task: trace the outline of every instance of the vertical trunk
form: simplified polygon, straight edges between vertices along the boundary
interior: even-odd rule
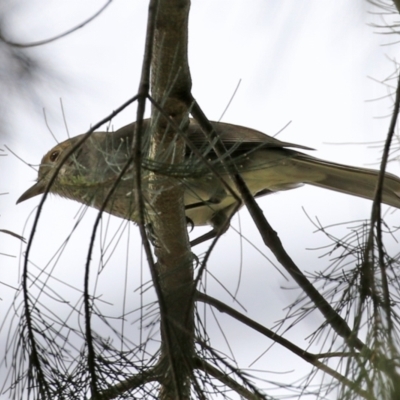
[[[160,399],[190,399],[190,390],[191,364],[194,348],[193,291],[193,276],[192,259],[187,232],[183,201],[183,189],[174,185],[174,179],[160,176],[155,173],[152,177],[152,186],[150,192],[156,193],[151,201],[155,213],[152,219],[152,226],[158,246],[156,248],[157,268],[162,294],[162,312],[161,331],[162,335],[161,360],[165,373],[163,377],[160,395]],[[178,126],[183,121],[187,121],[188,112],[184,99],[191,92],[191,80],[187,57],[188,17],[190,5],[189,0],[160,0],[156,22],[153,50],[151,84],[152,96],[163,108],[168,116],[172,117]],[[149,157],[157,161],[162,154],[162,163],[181,164],[184,158],[184,143],[182,139],[176,140],[175,131],[170,127],[166,132],[167,120],[153,106],[152,115],[153,136]]]

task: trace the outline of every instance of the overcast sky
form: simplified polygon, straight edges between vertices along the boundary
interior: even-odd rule
[[[193,83],[193,93],[211,121],[220,118],[239,82],[240,86],[222,121],[243,125],[274,135],[290,122],[278,138],[314,148],[317,157],[358,166],[378,166],[380,151],[365,143],[385,140],[393,100],[368,101],[386,96],[388,88],[380,83],[396,70],[391,58],[398,49],[398,45],[384,46],[395,41],[395,37],[381,35],[370,24],[383,22],[379,16],[368,12],[374,9],[363,0],[310,1],[255,0],[251,2],[235,0],[193,0],[190,17],[189,57]],[[28,52],[43,62],[47,72],[37,89],[40,94],[32,103],[12,93],[5,105],[7,126],[2,133],[0,147],[7,146],[26,162],[36,165],[55,142],[48,130],[41,111],[45,109],[50,128],[59,142],[68,138],[60,105],[61,98],[70,135],[82,133],[135,94],[139,83],[147,15],[147,1],[116,0],[94,21],[71,35],[42,47],[31,48]],[[260,202],[266,216],[281,238],[290,255],[302,270],[314,272],[325,268],[329,261],[318,257],[325,252],[307,250],[329,243],[322,233],[316,233],[303,209],[313,218],[317,216],[323,225],[368,218],[372,202],[316,188],[303,187],[263,198]],[[245,243],[241,246],[238,234],[232,228],[220,241],[209,264],[210,271],[234,294],[241,275],[241,282],[237,296],[251,317],[270,328],[285,315],[284,309],[299,292],[281,290],[280,286],[293,287],[260,253]],[[96,212],[88,210],[54,268],[53,257],[73,228],[81,208],[77,203],[50,196],[47,201],[30,257],[34,264],[82,288],[82,278],[91,229]],[[8,11],[9,34],[14,41],[31,42],[49,38],[79,24],[99,9],[99,1],[32,0],[28,2],[16,2]],[[104,300],[114,304],[107,309],[108,314],[121,315],[124,292],[125,264],[129,264],[128,310],[140,306],[138,294],[131,294],[148,276],[146,263],[142,261],[139,234],[136,227],[124,223],[125,231],[110,263],[100,275],[97,290]],[[39,197],[15,206],[16,199],[35,181],[36,173],[7,151],[8,156],[0,158],[0,192],[9,194],[0,196],[0,229],[8,229],[28,238],[32,221],[32,211],[39,202]],[[271,342],[222,317],[227,336],[242,367],[247,367]],[[24,248],[16,239],[1,235],[0,252],[17,257],[0,256],[1,280],[11,286],[17,287]],[[271,254],[263,245],[247,211],[242,211],[231,224],[273,261]],[[296,368],[292,357],[288,363],[275,346],[276,353],[269,353],[254,364],[254,368],[284,372]],[[316,314],[288,336],[305,349],[308,344],[306,338],[323,320]],[[209,276],[209,294],[234,305],[225,290]],[[136,111],[134,105],[113,120],[116,129],[134,120]],[[107,244],[122,221],[111,217],[109,230],[101,236]],[[2,287],[2,309],[6,310],[14,293],[12,288]],[[213,343],[225,352],[230,352],[216,329]],[[387,169],[399,175],[398,164],[392,163]],[[387,248],[397,252],[395,241],[390,241]],[[204,231],[196,228],[192,234],[196,238]],[[338,237],[346,233],[335,228]],[[276,364],[276,354],[280,357],[281,364]],[[277,379],[273,374],[264,378]],[[126,263],[127,247],[130,259]],[[127,324],[131,330],[133,318]]]

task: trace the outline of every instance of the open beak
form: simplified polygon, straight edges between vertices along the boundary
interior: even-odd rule
[[[18,204],[22,202],[45,192],[46,186],[46,184],[44,180],[42,180],[36,183],[21,195],[17,201],[16,204]]]

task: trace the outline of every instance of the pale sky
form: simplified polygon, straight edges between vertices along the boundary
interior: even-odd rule
[[[248,126],[273,136],[291,120],[291,125],[278,135],[280,139],[314,148],[313,156],[340,163],[378,168],[380,150],[362,143],[385,140],[393,100],[370,101],[387,95],[388,88],[380,83],[396,70],[391,58],[398,51],[398,45],[384,46],[395,41],[397,37],[380,35],[371,23],[383,23],[379,16],[369,13],[374,8],[365,1],[357,0],[281,1],[193,0],[190,17],[189,58],[193,81],[193,93],[211,121],[220,118],[239,82],[240,86],[222,121]],[[36,165],[55,142],[47,129],[41,110],[45,109],[51,129],[59,141],[67,139],[60,103],[61,97],[70,135],[74,136],[85,131],[135,94],[139,83],[147,15],[147,1],[116,0],[97,19],[71,35],[45,46],[27,50],[30,54],[38,55],[53,75],[44,77],[34,107],[12,95],[6,109],[9,125],[1,139],[0,148],[7,146],[27,162]],[[372,202],[313,187],[304,187],[263,198],[259,202],[266,216],[299,268],[310,272],[321,271],[328,265],[328,259],[318,258],[325,252],[307,250],[329,243],[323,234],[316,232],[302,208],[313,218],[317,216],[323,225],[368,218]],[[280,289],[296,285],[290,278],[287,282],[273,266],[248,244],[240,245],[239,237],[232,228],[220,241],[209,263],[210,270],[233,294],[242,275],[237,297],[250,316],[270,328],[287,313],[283,310],[299,292]],[[43,40],[75,26],[93,14],[100,6],[98,1],[31,0],[14,7],[10,21],[12,40],[24,42]],[[139,307],[140,296],[132,291],[140,285],[140,270],[144,273],[143,282],[148,279],[147,264],[140,259],[141,249],[138,229],[131,223],[128,239],[127,228],[111,261],[100,275],[97,290],[104,300],[115,304],[106,309],[108,314],[121,315],[127,250],[129,246],[128,310]],[[35,181],[36,172],[10,154],[0,159],[1,191],[9,194],[0,197],[0,229],[8,229],[28,238],[33,218],[30,214],[39,201],[38,197],[15,206],[16,199]],[[55,263],[51,259],[74,227],[80,204],[49,195],[35,238],[30,258],[35,264],[49,273]],[[81,287],[88,243],[96,211],[88,210],[52,273]],[[240,366],[246,368],[271,344],[269,340],[217,313]],[[297,370],[281,376],[263,374],[264,379],[290,381],[305,373],[304,364],[276,346],[252,366],[256,369],[283,372]],[[0,251],[17,257],[0,256],[1,281],[17,287],[24,248],[16,239],[1,235]],[[264,246],[248,213],[244,210],[231,223],[238,230],[240,219],[242,234],[271,259],[275,259]],[[285,336],[305,349],[308,345],[306,338],[323,320],[317,312]],[[207,277],[209,294],[240,309],[212,278]],[[223,352],[230,353],[209,312],[211,342]],[[115,129],[134,121],[136,108],[130,107],[112,121]],[[2,316],[9,307],[14,291],[8,287],[2,287]],[[109,241],[122,220],[112,217],[105,242]],[[137,335],[138,327],[132,325],[133,316],[124,327]],[[387,169],[399,175],[399,166],[393,162]],[[397,245],[392,239],[386,246],[396,254]],[[347,230],[336,228],[332,232],[341,237]],[[0,332],[0,344],[4,343],[7,328]],[[191,235],[196,237],[205,231],[197,227]],[[390,220],[395,224],[399,217],[397,212]],[[146,302],[152,295],[144,295]]]

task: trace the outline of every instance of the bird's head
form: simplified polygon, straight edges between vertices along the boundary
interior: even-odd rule
[[[41,194],[45,193],[46,189],[54,174],[57,173],[57,175],[49,189],[50,193],[66,196],[63,188],[68,187],[68,183],[73,181],[73,175],[76,178],[78,167],[77,158],[81,150],[79,147],[73,154],[68,155],[72,147],[78,142],[81,137],[81,135],[67,140],[55,146],[43,156],[39,169],[38,174],[37,182],[21,195],[17,202],[17,204],[24,201]],[[59,170],[60,164],[62,164],[61,168]]]

